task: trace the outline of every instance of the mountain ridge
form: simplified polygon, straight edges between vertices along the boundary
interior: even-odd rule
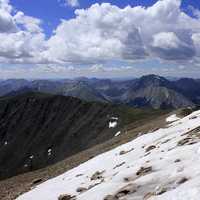
[[[142,119],[146,119],[152,115],[157,115],[161,111],[135,109],[124,106],[114,105],[106,103],[96,102],[87,102],[74,97],[67,97],[60,95],[55,95],[30,91],[28,92],[17,95],[4,97],[0,98],[0,178],[6,178],[21,173],[38,169],[57,162],[63,159],[114,137],[118,132],[123,130],[123,127],[132,122],[136,122]]]
[[[107,79],[99,79],[93,78],[91,79],[83,77],[72,80],[68,79],[58,80],[36,80],[32,81],[18,80],[9,80],[0,82],[0,96],[2,96],[11,93],[20,93],[20,90],[24,90],[24,88],[40,92],[47,93],[76,97],[88,101],[109,102],[117,104],[125,104],[137,107],[165,108],[173,108],[192,107],[196,105],[200,104],[200,81],[197,79],[182,78],[178,80],[169,80],[161,76],[150,74],[135,79],[129,80],[119,81]]]

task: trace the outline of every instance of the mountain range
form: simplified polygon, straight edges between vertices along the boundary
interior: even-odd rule
[[[9,95],[13,95],[21,93],[25,91],[35,91],[60,95],[77,97],[83,100],[90,101],[109,102],[119,104],[123,104],[130,105],[136,107],[150,107],[158,109],[159,108],[171,108],[192,107],[200,103],[200,80],[197,79],[185,78],[171,80],[160,76],[154,75],[147,75],[140,78],[137,78],[130,80],[119,81],[110,79],[106,79],[88,78],[82,77],[71,80],[72,79],[54,80],[36,80],[30,81],[22,79],[12,79],[0,81],[0,96]]]

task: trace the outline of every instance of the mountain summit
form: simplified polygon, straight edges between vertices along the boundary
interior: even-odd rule
[[[176,86],[174,83],[169,81],[163,77],[162,77],[155,75],[148,75],[142,77],[134,82],[130,89],[128,89],[124,96],[124,100],[127,104],[139,107],[143,106],[157,108],[171,108],[169,107],[176,108],[194,106],[193,102],[189,99],[179,92],[177,91]]]

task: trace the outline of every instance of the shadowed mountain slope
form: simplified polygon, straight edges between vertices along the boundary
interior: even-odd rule
[[[2,97],[0,100],[0,178],[10,177],[19,173],[30,171],[47,166],[90,147],[103,142],[111,138],[128,123],[150,117],[152,115],[157,115],[160,111],[134,109],[127,107],[95,102],[86,102],[76,98],[32,92],[28,92],[16,96]]]

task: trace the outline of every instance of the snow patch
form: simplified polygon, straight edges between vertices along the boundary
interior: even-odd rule
[[[112,123],[110,120],[109,124],[109,128],[115,128],[117,125],[118,124],[117,121],[113,121]]]
[[[109,128],[115,128],[118,124],[118,122],[119,118],[117,117],[111,117],[110,120],[112,121],[109,121]]]
[[[115,137],[119,136],[121,133],[121,131],[118,131],[115,135]]]
[[[120,118],[116,117],[111,117],[112,120],[118,120]]]
[[[175,115],[177,114],[174,114],[166,118],[166,122],[174,122],[180,119],[180,118]]]
[[[48,149],[48,156],[51,156],[52,154],[52,149]]]

